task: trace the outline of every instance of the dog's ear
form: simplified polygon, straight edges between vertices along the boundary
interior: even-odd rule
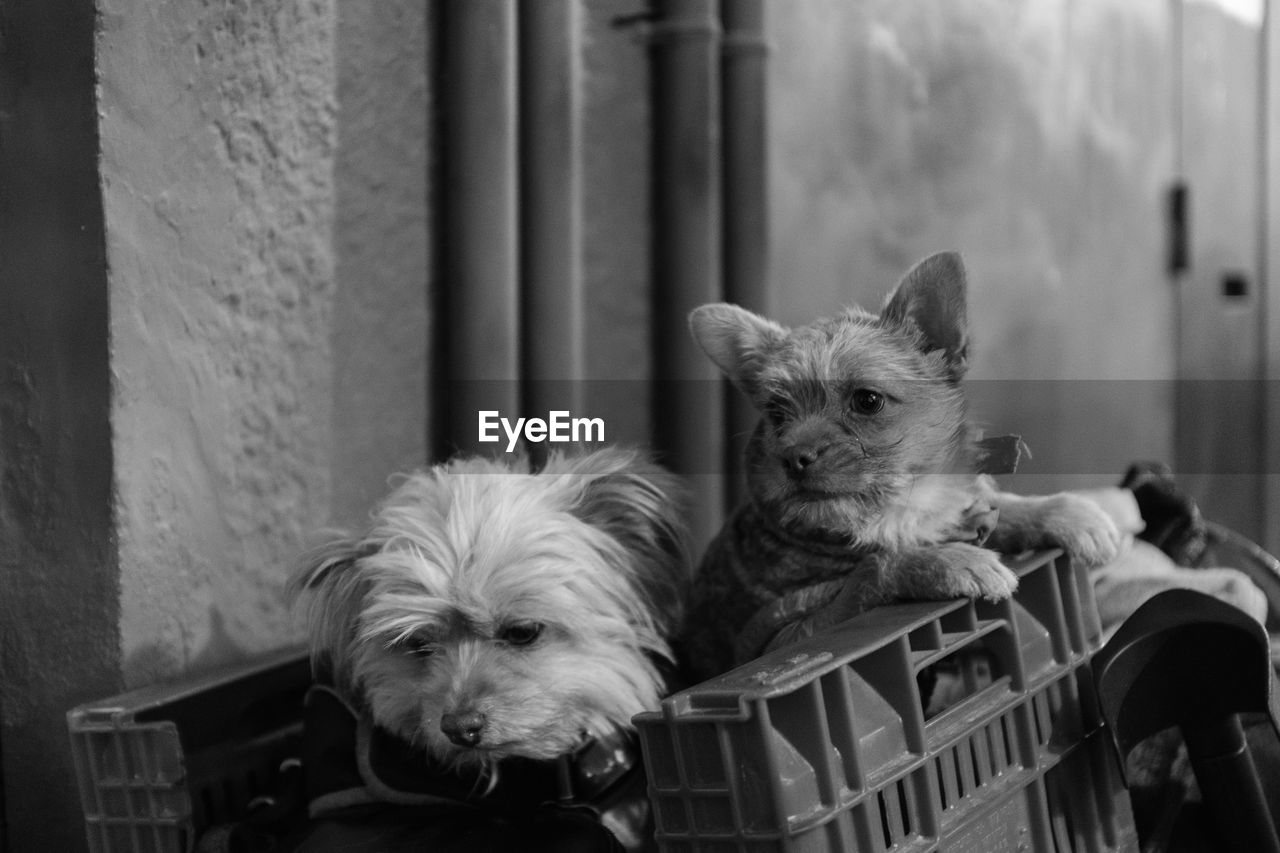
[[[353,538],[337,538],[309,551],[298,560],[288,586],[288,592],[294,601],[306,598],[306,628],[311,648],[313,667],[318,673],[329,673],[337,684],[344,683],[349,676],[350,657],[355,638],[356,623],[366,590],[355,565],[359,559],[372,553],[374,549]]]
[[[579,500],[572,510],[577,517],[610,535],[621,547],[631,564],[628,569],[661,634],[669,639],[678,628],[690,578],[690,557],[684,523],[687,496],[677,477],[635,451],[612,448],[586,455],[570,465],[586,477]]]
[[[897,324],[911,323],[923,334],[925,352],[941,351],[953,379],[961,379],[967,367],[969,340],[966,303],[966,274],[960,255],[954,252],[942,252],[924,259],[909,270],[890,295],[881,314],[881,321]]]
[[[750,395],[754,394],[755,384],[760,368],[770,353],[787,335],[787,330],[780,325],[738,306],[726,303],[715,303],[702,306],[691,312],[689,320],[692,334],[703,350],[727,377],[737,386]]]

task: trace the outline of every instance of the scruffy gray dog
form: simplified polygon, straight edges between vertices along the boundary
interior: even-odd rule
[[[977,474],[983,457],[976,430],[969,426],[961,384],[969,349],[964,266],[956,253],[940,253],[919,262],[896,286],[879,317],[857,308],[802,328],[788,329],[737,306],[712,303],[691,314],[692,333],[708,355],[763,415],[746,448],[750,500],[737,511],[710,546],[698,573],[684,633],[685,652],[692,675],[703,679],[750,659],[764,650],[895,599],[1007,598],[1018,584],[998,553],[1054,546],[1090,567],[1113,558],[1121,536],[1110,517],[1090,500],[1069,494],[1025,498],[1000,491],[989,477]]]

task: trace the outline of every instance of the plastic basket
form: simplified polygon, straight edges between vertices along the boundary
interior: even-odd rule
[[[1052,551],[1014,561],[1021,585],[1014,599],[998,604],[961,600],[882,607],[664,700],[660,711],[637,716],[660,847],[666,851],[751,851],[1035,851],[1039,853],[1138,850],[1129,799],[1101,728],[1088,662],[1102,635],[1088,577]],[[920,674],[957,661],[963,687],[957,701],[927,720],[922,705]],[[981,654],[993,673],[980,681],[963,662]]]
[[[209,826],[241,818],[253,798],[268,791],[282,761],[298,754],[303,696],[311,681],[310,665],[304,650],[288,649],[250,665],[175,684],[146,688],[78,707],[66,715],[90,850],[94,853],[184,853],[193,850],[199,833]]]

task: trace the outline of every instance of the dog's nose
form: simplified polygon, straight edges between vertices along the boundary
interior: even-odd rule
[[[788,472],[793,476],[801,476],[818,460],[825,448],[807,444],[799,445],[788,450],[785,456]]]
[[[468,711],[461,713],[446,713],[441,717],[440,728],[450,741],[459,746],[474,747],[478,745],[482,737],[486,720],[484,715],[477,711]]]

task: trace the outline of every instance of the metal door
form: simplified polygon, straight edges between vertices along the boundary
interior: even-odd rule
[[[1264,172],[1262,165],[1263,28],[1265,0],[1175,0],[1175,113],[1179,140],[1180,178],[1170,196],[1170,215],[1174,225],[1170,262],[1178,294],[1176,426],[1176,458],[1180,481],[1195,495],[1206,515],[1258,540],[1263,537],[1264,398],[1262,379],[1263,282],[1261,273]]]

